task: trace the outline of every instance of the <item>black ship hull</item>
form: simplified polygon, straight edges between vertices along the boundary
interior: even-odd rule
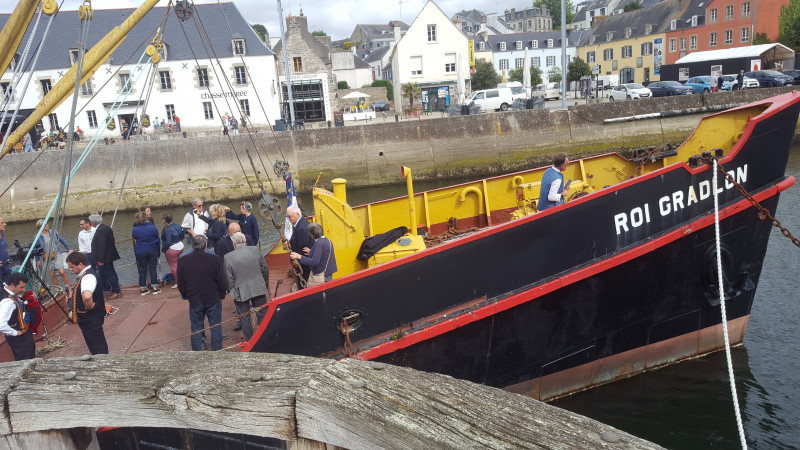
[[[715,242],[711,167],[679,162],[543,212],[493,227],[392,262],[274,300],[266,318],[244,350],[345,358],[346,344],[353,342],[354,357],[377,360],[450,375],[547,399],[723,347],[715,270]],[[791,93],[762,102],[735,145],[719,163],[772,212],[776,209],[779,193],[795,181],[784,174],[800,108],[799,97]],[[742,342],[770,233],[770,223],[761,220],[738,191],[719,174],[720,229],[726,281],[724,285],[732,344]],[[339,326],[345,318],[351,330],[346,337]],[[697,154],[711,149],[698,147]]]

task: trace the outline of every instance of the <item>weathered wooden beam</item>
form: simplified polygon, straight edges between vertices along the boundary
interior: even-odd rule
[[[293,449],[325,448],[326,444],[350,448],[627,448],[659,448],[653,444],[603,424],[523,396],[445,376],[371,362],[352,360],[338,361],[287,355],[222,352],[172,352],[125,355],[98,355],[91,358],[67,358],[0,364],[0,393],[6,406],[0,426],[0,448],[24,448],[13,443],[40,439],[63,442],[56,447],[70,448],[66,434],[51,431],[105,426],[189,428],[276,438],[288,441]]]

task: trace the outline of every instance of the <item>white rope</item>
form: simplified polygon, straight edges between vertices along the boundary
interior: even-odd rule
[[[712,189],[714,193],[715,235],[718,284],[722,321],[727,366],[735,414],[739,436],[742,449],[746,450],[747,446],[738,400],[729,341],[727,323],[725,298],[724,293],[722,268],[721,257],[721,245],[719,219],[719,204],[717,187],[718,185],[718,164],[715,158],[713,162]]]

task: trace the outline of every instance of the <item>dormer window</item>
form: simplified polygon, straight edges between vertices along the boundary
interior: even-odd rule
[[[630,38],[630,37],[632,34],[632,28],[629,27],[625,29],[625,38]]]
[[[613,32],[607,32],[606,39],[607,41],[611,41],[613,38]]]
[[[485,49],[485,44],[484,42],[480,42],[479,45],[479,49],[480,51],[484,51]]]
[[[591,35],[589,39],[589,44],[592,45],[594,44],[596,40],[596,36],[595,35]]]
[[[517,50],[521,50],[522,48],[522,41],[516,41],[515,43],[515,47]]]
[[[79,57],[79,53],[78,49],[71,49],[69,50],[70,60],[70,64],[73,65],[77,63]]]
[[[693,15],[691,19],[691,26],[694,27],[698,25],[698,17],[697,15]]]
[[[675,30],[677,27],[677,21],[676,19],[672,19],[670,23],[670,28],[671,30]]]
[[[548,48],[552,48],[553,46],[553,39],[548,39],[547,42],[547,46]]]
[[[646,24],[644,30],[646,36],[652,32],[652,25],[650,24]]]
[[[500,42],[500,51],[506,51],[506,43],[504,42]]]
[[[245,56],[245,40],[243,39],[233,39],[232,42],[233,55],[238,55]]]

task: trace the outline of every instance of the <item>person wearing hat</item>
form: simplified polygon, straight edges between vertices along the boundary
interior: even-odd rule
[[[259,239],[259,231],[256,216],[252,215],[251,211],[252,207],[251,203],[243,200],[240,204],[240,208],[241,214],[236,214],[231,211],[230,208],[226,207],[226,218],[232,220],[237,220],[240,226],[241,232],[252,239],[252,241],[248,240],[248,245],[258,245]]]
[[[44,255],[48,255],[53,265],[49,272],[52,282],[53,287],[59,286],[55,270],[60,275],[65,287],[65,292],[70,293],[70,284],[66,272],[67,267],[66,260],[68,253],[72,252],[66,240],[57,232],[53,230],[53,236],[50,235],[50,228],[49,223],[45,223],[45,219],[39,219],[36,223],[36,228],[40,230],[44,224],[43,229],[36,244],[37,247],[43,249]],[[42,265],[42,257],[36,257],[37,265]]]

